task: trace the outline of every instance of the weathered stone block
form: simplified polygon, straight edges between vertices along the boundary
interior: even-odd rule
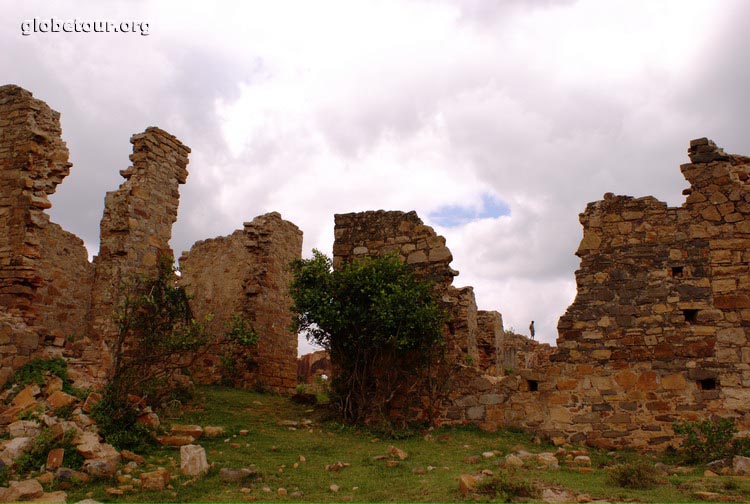
[[[194,477],[204,475],[208,470],[208,465],[204,448],[199,445],[187,445],[180,448],[180,465],[181,471],[184,475]]]

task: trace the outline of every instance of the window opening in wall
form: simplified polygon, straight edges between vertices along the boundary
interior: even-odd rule
[[[708,378],[704,379],[698,380],[698,385],[701,390],[715,390],[717,387],[716,379],[714,378]]]
[[[698,310],[696,309],[683,309],[684,319],[685,317],[685,322],[690,323],[688,324],[693,324],[697,322],[697,318]]]
[[[672,277],[678,278],[679,277],[683,277],[684,273],[684,266],[675,266],[671,267]]]
[[[538,391],[539,382],[535,380],[527,380],[529,391],[534,392]]]

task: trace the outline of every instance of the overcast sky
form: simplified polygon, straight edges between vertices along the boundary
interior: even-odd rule
[[[750,154],[750,1],[615,0],[443,0],[191,2],[14,1],[0,0],[0,81],[22,85],[62,114],[63,136],[71,150],[72,172],[52,198],[52,219],[84,239],[91,255],[96,254],[104,194],[123,182],[117,171],[129,166],[130,136],[154,124],[172,133],[193,149],[172,242],[177,256],[197,240],[228,234],[259,214],[275,210],[304,230],[304,255],[317,248],[331,255],[334,213],[369,210],[415,210],[444,237],[453,253],[457,286],[474,285],[479,308],[501,311],[506,327],[525,333],[534,318],[539,340],[555,342],[557,320],[575,296],[576,250],[582,234],[577,215],[606,192],[655,197],[680,206],[686,184],[679,171],[690,139],[708,135],[728,152]],[[22,36],[22,21],[54,18],[64,20],[146,21],[150,33],[38,33]]]

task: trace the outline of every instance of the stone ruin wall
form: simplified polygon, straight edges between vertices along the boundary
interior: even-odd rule
[[[636,198],[606,194],[604,200],[590,204],[580,218],[585,230],[577,254],[582,260],[576,275],[579,294],[559,323],[558,347],[535,366],[495,381],[473,376],[471,386],[457,389],[451,412],[456,421],[473,421],[490,430],[504,426],[515,426],[546,434],[558,443],[569,441],[604,447],[662,448],[676,442],[671,423],[706,418],[712,415],[737,419],[740,430],[750,427],[750,349],[747,338],[750,321],[750,158],[726,155],[706,138],[691,142],[689,153],[692,162],[680,167],[691,186],[682,207],[672,208],[650,197]]]
[[[50,220],[45,210],[51,207],[48,197],[69,173],[68,149],[61,139],[60,115],[27,91],[17,86],[7,85],[0,87],[0,230],[0,316],[0,382],[4,382],[15,368],[53,348],[60,354],[67,335],[84,334],[88,309],[88,293],[94,275],[82,241]]]
[[[400,260],[408,264],[419,279],[433,282],[435,294],[450,318],[445,328],[446,350],[444,359],[439,364],[438,379],[442,397],[434,404],[438,423],[450,424],[477,423],[490,430],[497,429],[497,424],[490,421],[495,417],[486,415],[489,408],[508,401],[491,388],[510,382],[503,377],[505,370],[515,370],[522,363],[545,362],[550,347],[513,333],[505,333],[500,312],[477,310],[472,287],[457,288],[452,285],[453,279],[459,273],[450,267],[452,254],[445,244],[445,238],[437,235],[431,227],[424,225],[415,212],[383,211],[369,211],[335,216],[334,269],[339,268],[347,262],[366,257],[395,253]],[[408,412],[415,419],[426,418],[427,411]],[[430,404],[429,400],[425,397],[421,404]],[[538,359],[537,354],[546,356]]]
[[[277,211],[257,217],[232,235],[198,242],[179,258],[183,284],[190,298],[190,305],[196,318],[201,319],[213,315],[208,327],[211,337],[217,345],[193,368],[194,374],[199,381],[206,383],[216,382],[220,378],[224,345],[223,336],[234,314],[249,320],[259,337],[257,348],[250,354],[239,356],[234,362],[236,372],[233,380],[237,385],[248,388],[260,388],[279,393],[292,393],[297,384],[297,335],[291,329],[293,317],[289,307],[293,304],[287,290],[291,280],[290,261],[301,258],[302,233],[296,225],[282,219]],[[246,365],[248,356],[252,358],[251,366]]]
[[[158,269],[159,261],[174,258],[169,244],[172,226],[176,220],[179,201],[179,185],[186,182],[189,149],[173,136],[161,129],[150,127],[145,132],[132,136],[133,152],[129,157],[133,165],[119,173],[126,179],[117,190],[106,193],[104,213],[100,226],[100,253],[94,258],[95,276],[92,292],[90,333],[107,340],[116,334],[113,318],[114,311],[120,302],[123,285],[139,275],[153,276]]]
[[[122,283],[137,275],[153,276],[162,257],[173,257],[169,242],[179,203],[179,185],[186,182],[189,149],[172,135],[154,127],[130,138],[133,145],[132,166],[120,172],[126,180],[118,190],[107,194],[102,222],[100,251],[92,264],[81,240],[50,221],[45,210],[51,207],[48,197],[69,173],[68,149],[61,138],[60,115],[19,86],[0,86],[0,230],[0,338],[0,384],[4,383],[15,369],[34,358],[61,355],[69,357],[71,377],[86,385],[101,385],[109,370],[110,352],[108,345],[115,333],[112,317],[120,299]],[[276,377],[268,385],[278,391],[292,389],[296,381],[296,338],[276,339],[268,336],[289,318],[287,298],[281,287],[289,280],[285,268],[290,256],[300,257],[301,233],[294,225],[273,229],[273,213],[245,228],[247,255],[256,254],[255,267],[241,299],[251,301],[253,318],[262,334],[257,359],[265,374]],[[216,299],[218,305],[235,301]]]
[[[332,370],[330,356],[326,350],[319,350],[300,356],[297,360],[297,374],[299,382],[305,384],[313,384],[316,379],[324,375],[330,379],[332,375]]]

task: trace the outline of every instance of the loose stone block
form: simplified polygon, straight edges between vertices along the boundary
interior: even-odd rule
[[[180,465],[181,471],[184,475],[194,477],[204,475],[208,470],[208,465],[204,448],[199,445],[187,445],[180,448]]]

